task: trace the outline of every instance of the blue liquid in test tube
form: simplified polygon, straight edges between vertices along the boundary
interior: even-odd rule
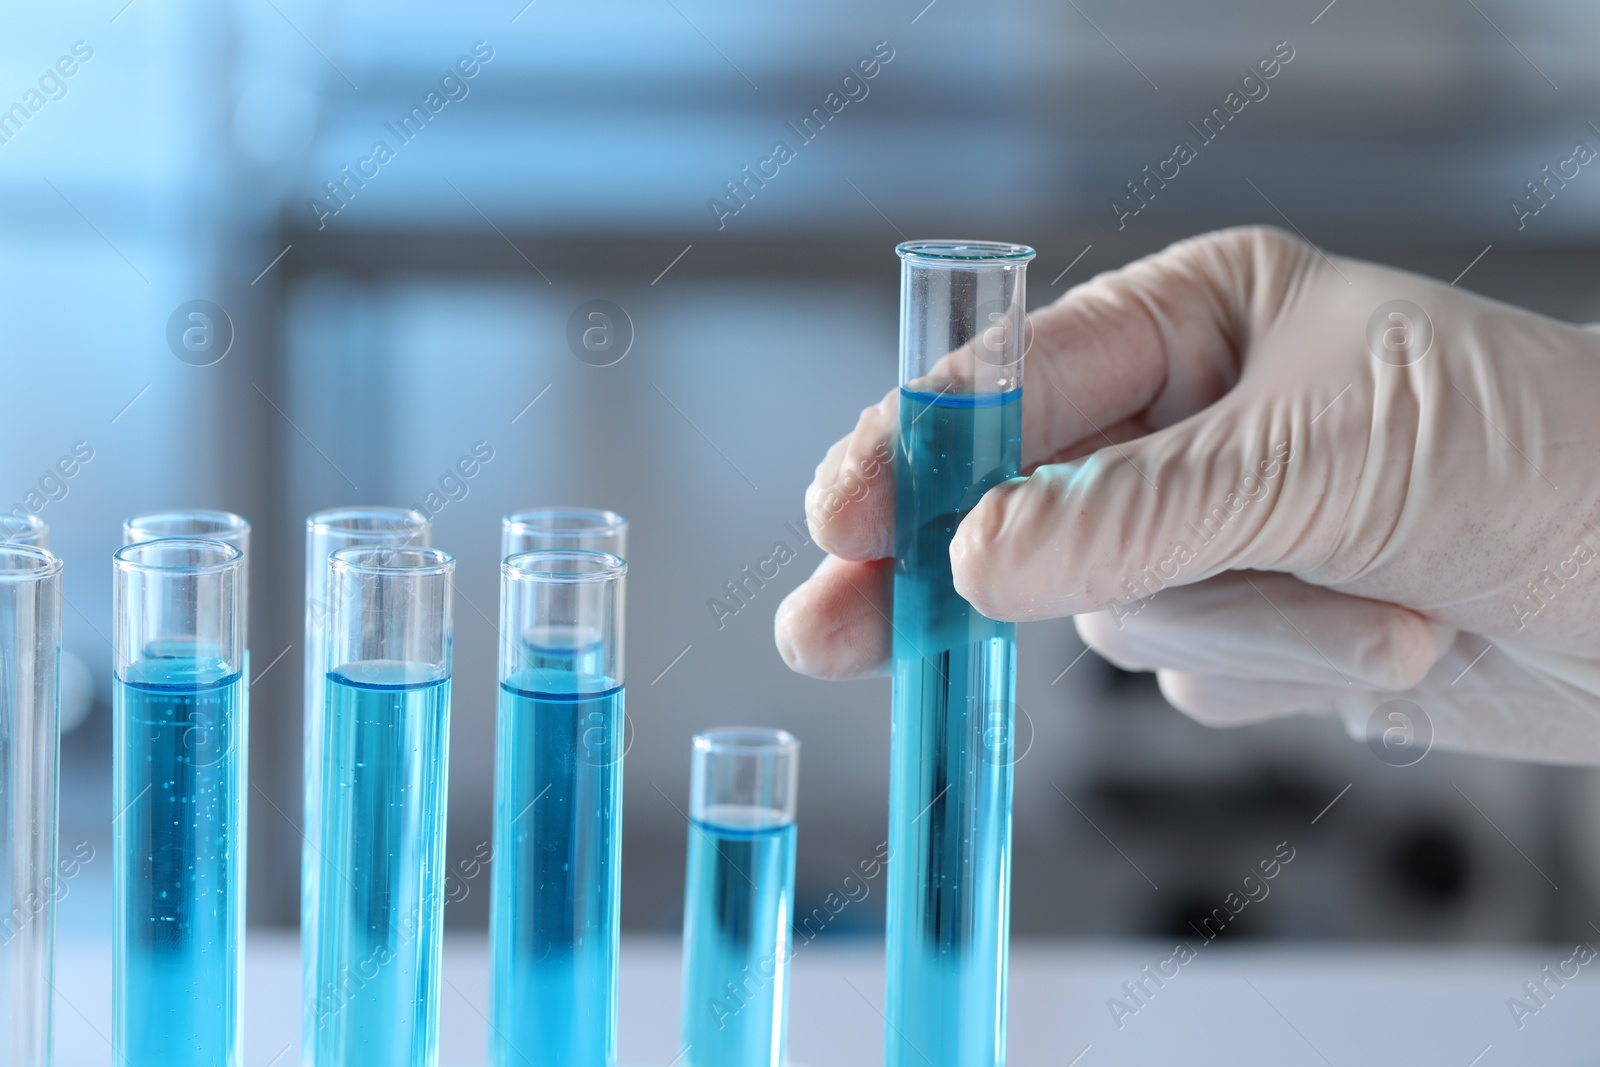
[[[241,1062],[240,1020],[246,765],[246,684],[240,673],[242,625],[237,613],[243,558],[237,549],[219,542],[173,539],[127,546],[115,555],[118,628],[114,712],[114,849],[113,1042],[128,1067],[237,1067]]]
[[[381,1064],[387,1067],[433,1067],[437,1064],[451,659],[450,577],[455,563],[448,554],[427,548],[348,548],[330,557],[323,791],[320,803],[323,824],[316,939],[317,980],[311,1006],[314,1067]]]
[[[304,634],[303,772],[301,890],[302,1021],[301,1032],[302,1064],[312,1063],[315,1057],[317,985],[318,910],[323,853],[321,804],[326,766],[322,751],[326,729],[327,662],[326,647],[330,611],[329,594],[329,558],[334,551],[354,547],[428,547],[431,534],[431,520],[422,512],[409,509],[373,507],[332,509],[309,515],[306,524],[306,594]]]
[[[588,551],[552,550],[513,554],[502,563],[502,637],[490,923],[491,959],[490,1064],[494,1067],[612,1067],[616,1060],[622,774],[625,723],[622,644],[626,563],[616,556]]]
[[[1005,1058],[1015,653],[1015,626],[986,619],[955,592],[948,549],[957,527],[990,487],[1020,472],[1024,272],[1033,251],[1020,246],[922,241],[898,247],[902,260],[900,438],[896,468],[896,564],[894,580],[894,647],[887,910],[886,1064],[890,1067],[999,1067]]]
[[[696,735],[685,894],[682,1024],[683,1061],[686,1067],[781,1067],[786,1061],[788,983],[795,859],[794,791],[799,742],[783,731],[727,728]]]

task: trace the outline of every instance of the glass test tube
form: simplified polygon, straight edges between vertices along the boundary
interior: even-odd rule
[[[244,559],[237,548],[212,540],[165,539],[125,546],[114,555],[115,642],[113,819],[114,847],[113,1044],[128,1067],[238,1067],[242,1062],[241,1017],[247,743],[241,592]]]
[[[32,545],[0,544],[0,1062],[12,1067],[49,1067],[51,1056],[51,1004],[53,993],[54,904],[62,892],[57,868],[57,776],[59,745],[58,706],[62,561],[46,550]]]
[[[958,524],[991,486],[1020,473],[1026,265],[1035,252],[1020,245],[933,241],[902,244],[899,433],[896,467],[896,537],[887,928],[886,1058],[887,1067],[983,1067],[1004,1064],[1008,938],[1015,654],[1015,625],[990,620],[973,609],[954,589],[948,548]]]
[[[128,545],[159,539],[185,538],[219,541],[237,548],[244,560],[238,593],[238,610],[241,629],[241,642],[248,651],[248,585],[249,545],[251,529],[248,521],[231,512],[203,509],[193,509],[150,513],[125,519],[123,525],[123,544]]]
[[[616,1060],[622,793],[625,718],[623,650],[626,563],[615,555],[586,551],[555,550],[514,554],[502,563],[500,675],[490,927],[491,961],[490,1067],[614,1067]]]
[[[15,511],[10,513],[0,514],[0,543],[26,545],[42,548],[48,548],[48,525],[39,517],[32,514]]]
[[[750,728],[721,728],[694,735],[685,897],[682,1032],[684,1067],[782,1067],[786,1062],[788,984],[795,871],[795,811],[799,742],[786,731]]]
[[[580,550],[607,553],[626,560],[627,519],[613,511],[597,509],[555,507],[520,511],[503,516],[501,559],[523,552],[550,550]]]
[[[572,550],[605,553],[626,560],[627,519],[609,510],[557,507],[521,511],[503,516],[501,545],[502,561],[516,554],[535,551]],[[582,646],[571,644],[574,638],[582,636],[570,631],[546,633],[547,620],[531,619],[521,637],[519,651],[522,657],[519,668],[538,668],[548,659],[558,662],[573,660],[573,669],[590,674],[604,674],[603,649],[597,644]]]
[[[452,556],[433,548],[342,548],[328,559],[329,616],[324,657],[326,680],[321,848],[315,941],[318,972],[310,1012],[315,1037],[311,1065],[325,1067],[370,1063],[393,1067],[434,1067],[437,1062],[452,633]]]
[[[328,596],[329,558],[334,551],[355,547],[428,547],[431,539],[431,519],[420,511],[400,508],[376,507],[332,509],[310,515],[306,523],[306,595],[304,648],[302,855],[301,874],[302,1064],[312,1063],[316,1033],[315,996],[318,978],[317,949],[319,882],[323,852],[321,802],[324,780],[323,741],[326,729],[324,709],[327,687],[326,638],[329,613]]]

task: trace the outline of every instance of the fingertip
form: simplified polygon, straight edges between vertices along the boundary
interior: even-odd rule
[[[897,393],[892,393],[881,402],[864,410],[851,434],[833,446],[816,471],[805,498],[807,524],[813,540],[833,557],[861,562],[887,557],[893,550],[894,512],[894,434],[898,419]]]
[[[1122,628],[1113,611],[1097,611],[1074,616],[1074,626],[1081,640],[1098,655],[1120,669],[1129,672],[1149,669],[1148,665],[1139,664],[1120,638]]]
[[[1425,617],[1407,609],[1396,607],[1382,630],[1382,649],[1373,684],[1388,690],[1401,691],[1409,689],[1420,683],[1449,647],[1450,642],[1441,642],[1439,629]]]
[[[1159,688],[1166,701],[1187,716],[1204,725],[1216,728],[1227,728],[1254,724],[1299,713],[1328,714],[1336,710],[1335,699],[1327,689],[1288,683],[1275,683],[1174,670],[1158,670],[1156,674]]]
[[[1060,553],[1062,533],[1052,506],[1057,468],[1042,468],[1031,476],[1013,478],[990,489],[960,524],[949,547],[955,590],[985,616],[1002,621],[1026,621],[1072,614],[1081,597],[1049,593],[1049,575],[1041,571]]]
[[[830,558],[825,559],[814,574],[781,601],[774,618],[775,645],[787,665],[796,672],[821,679],[842,680],[885,673],[891,649],[889,619],[892,573],[892,561],[883,560],[861,563]]]

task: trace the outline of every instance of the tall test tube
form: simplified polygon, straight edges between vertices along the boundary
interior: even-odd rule
[[[949,550],[957,525],[991,486],[1020,473],[1026,265],[1035,253],[1025,246],[974,242],[927,241],[901,244],[900,430],[896,464],[896,543],[887,923],[886,1064],[890,1067],[988,1067],[1005,1063],[1015,652],[1014,625],[988,620],[954,590]]]
[[[586,551],[556,550],[514,554],[502,562],[500,674],[490,928],[491,960],[490,1066],[495,1067],[612,1067],[616,1064],[622,792],[625,717],[623,649],[626,563],[615,555]]]
[[[576,550],[600,552],[627,559],[627,519],[612,510],[553,507],[520,511],[504,516],[502,522],[502,559],[523,552],[550,550]]]
[[[783,1067],[786,1063],[787,1014],[795,864],[795,811],[799,742],[786,731],[738,727],[717,729],[694,735],[691,777],[690,821],[685,896],[682,1032],[684,1067]]]
[[[113,1044],[128,1067],[240,1067],[247,726],[240,599],[244,558],[236,547],[210,540],[166,539],[125,546],[114,555],[115,640],[113,810],[114,859]]]
[[[310,515],[306,523],[306,596],[303,655],[303,775],[300,937],[302,974],[302,1064],[313,1063],[316,1032],[317,947],[319,883],[323,855],[321,801],[324,784],[323,739],[326,731],[325,702],[327,687],[326,640],[329,611],[329,559],[334,551],[355,547],[427,547],[431,542],[431,519],[420,511],[400,508],[374,507],[330,509]]]
[[[318,971],[311,1011],[314,1067],[342,1067],[368,1063],[396,1067],[434,1067],[437,1063],[451,660],[453,557],[432,548],[342,548],[328,562],[329,617],[326,638],[325,770],[320,808],[323,822],[315,939]]]
[[[62,562],[48,551],[31,545],[0,544],[0,1062],[12,1067],[49,1067],[51,1056],[51,1003],[53,995],[54,905],[62,890],[56,868],[57,830],[58,706]]]

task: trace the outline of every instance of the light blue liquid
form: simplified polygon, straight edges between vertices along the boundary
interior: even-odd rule
[[[498,718],[494,854],[491,867],[491,1008],[489,1042],[491,1067],[613,1067],[616,1057],[624,689],[609,678],[552,667],[552,662],[574,663],[575,652],[524,648],[524,655],[541,662],[501,683]]]
[[[314,1010],[315,1067],[433,1067],[437,1062],[450,685],[448,677],[414,665],[383,660],[347,664],[328,674],[326,704],[323,859],[319,880],[317,979]]]
[[[239,956],[243,930],[246,726],[242,678],[215,658],[192,659],[193,645],[183,646],[191,655],[146,658],[126,668],[114,686],[114,814],[115,900],[113,1041],[126,1067],[239,1067],[242,1061],[239,1008],[242,988]]]
[[[1021,391],[983,397],[936,397],[900,391],[901,449],[897,464],[897,537],[894,600],[895,625],[888,865],[886,1059],[887,1067],[987,1067],[1004,1063],[1009,896],[1015,650],[1013,625],[988,620],[954,591],[948,549],[956,527],[988,488],[1019,472],[1021,444]]]
[[[773,813],[747,808],[712,808],[690,826],[686,881],[682,1042],[689,1048],[682,1058],[686,1067],[781,1067],[786,1061],[788,983],[795,853],[795,825],[772,825]]]

